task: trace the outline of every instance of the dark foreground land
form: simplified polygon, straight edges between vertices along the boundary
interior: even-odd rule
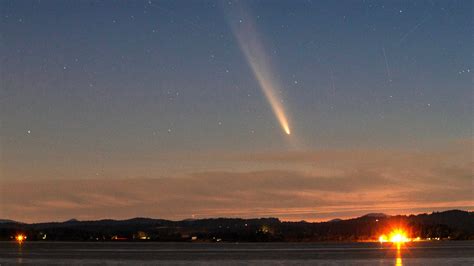
[[[453,211],[437,212],[430,214],[389,216],[381,214],[371,214],[352,219],[315,223],[303,222],[283,222],[276,218],[246,219],[226,218],[173,221],[158,219],[138,218],[127,220],[115,220],[81,221],[73,220],[57,223],[48,223],[28,224],[4,220],[0,225],[0,240],[6,241],[14,239],[16,235],[21,234],[27,236],[27,242],[36,241],[150,241],[173,242],[288,242],[343,241],[361,241],[376,240],[382,234],[386,234],[395,228],[400,228],[413,238],[447,240],[474,240],[474,212],[451,210]]]
[[[417,242],[406,244],[399,249],[391,244],[367,243],[224,243],[164,243],[150,242],[146,243],[138,242],[26,242],[20,245],[12,241],[0,242],[0,265],[16,264],[37,265],[43,264],[80,265],[225,265],[371,265],[474,265],[474,241],[451,241]]]

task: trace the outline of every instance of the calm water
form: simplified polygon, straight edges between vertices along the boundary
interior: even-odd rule
[[[233,243],[89,243],[53,242],[27,242],[20,246],[13,242],[0,242],[0,265],[20,264],[35,265],[41,264],[84,265],[268,265],[474,265],[474,241],[463,241],[461,242],[426,242],[412,243],[398,250],[390,245],[382,246],[376,243]]]

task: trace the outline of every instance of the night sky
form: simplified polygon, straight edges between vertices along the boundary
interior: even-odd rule
[[[414,213],[456,208],[473,210],[473,182],[472,1],[106,1],[4,1],[0,3],[0,217],[29,222],[71,219],[128,218],[139,216],[172,219],[215,217],[278,217],[285,220],[323,220],[356,216],[370,212]]]

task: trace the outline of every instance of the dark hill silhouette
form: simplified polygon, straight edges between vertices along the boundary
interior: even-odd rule
[[[5,219],[0,219],[0,224],[11,223],[21,223],[13,220]]]
[[[365,217],[380,218],[385,218],[390,216],[383,213],[370,213],[368,214],[367,214],[361,217]]]
[[[27,234],[29,240],[93,241],[107,241],[118,240],[141,241],[231,241],[235,242],[252,241],[360,241],[377,239],[380,234],[385,233],[391,228],[400,226],[406,229],[413,237],[449,239],[454,240],[474,239],[474,213],[460,210],[442,211],[429,214],[388,216],[384,215],[366,215],[352,219],[313,223],[303,221],[299,222],[283,222],[276,218],[245,219],[235,218],[220,218],[174,221],[146,218],[136,218],[125,220],[113,220],[109,219],[94,221],[74,221],[28,224],[14,222],[0,223],[0,240],[9,240],[16,234],[20,232]]]

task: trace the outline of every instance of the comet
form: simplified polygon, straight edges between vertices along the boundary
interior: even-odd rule
[[[271,107],[271,108],[283,130],[287,135],[291,134],[290,126],[288,120],[287,114],[283,106],[283,99],[279,97],[279,94],[282,90],[281,84],[275,76],[272,70],[269,58],[263,44],[258,37],[259,35],[254,24],[254,21],[245,13],[241,11],[238,23],[232,24],[233,31],[235,35],[241,50],[245,57],[263,93]]]

